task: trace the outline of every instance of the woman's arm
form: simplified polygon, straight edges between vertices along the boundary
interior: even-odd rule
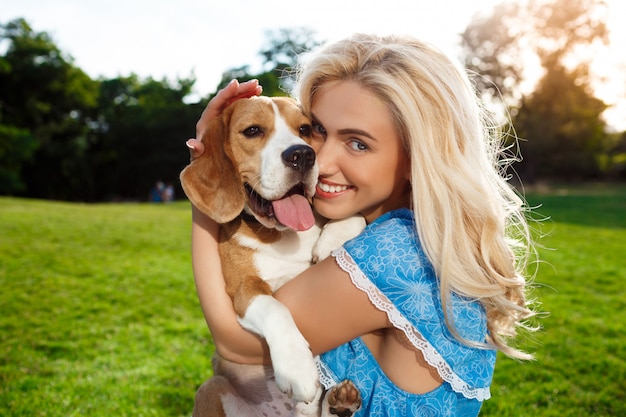
[[[372,304],[367,295],[353,284],[349,275],[338,266],[335,258],[330,257],[311,267],[284,285],[275,293],[275,297],[289,309],[300,331],[309,343],[312,351],[316,355],[332,349],[355,338],[390,326],[386,313],[379,310]]]
[[[269,363],[269,357],[267,348],[260,337],[242,328],[237,321],[237,316],[234,310],[231,298],[227,295],[218,250],[218,241],[219,225],[194,207],[192,207],[192,258],[193,270],[199,301],[218,353],[225,358],[238,363]]]

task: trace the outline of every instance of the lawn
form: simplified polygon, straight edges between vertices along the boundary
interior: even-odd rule
[[[13,199],[0,199],[0,386],[0,416],[189,416],[196,386],[209,376],[212,348],[196,297],[192,277],[189,245],[190,211],[187,202],[164,205],[132,204],[83,205]]]
[[[537,207],[535,217],[544,221],[534,225],[537,235],[544,235],[539,241],[540,261],[536,278],[537,295],[547,316],[541,319],[542,331],[534,335],[528,342],[528,347],[536,352],[536,361],[523,364],[501,356],[498,360],[492,391],[493,399],[485,403],[480,416],[577,416],[626,416],[626,348],[624,336],[626,327],[626,187],[596,185],[576,188],[556,188],[527,196],[529,203]]]
[[[89,205],[0,198],[0,416],[189,416],[195,389],[209,374],[212,345],[195,296],[189,252],[190,209],[187,202],[162,205],[125,203]],[[542,331],[533,335],[526,344],[538,356],[535,362],[525,363],[499,357],[490,401],[485,404],[480,416],[626,416],[626,349],[622,335],[626,329],[626,187],[594,186],[529,193],[528,200],[538,207],[536,217],[551,217],[533,227],[543,236],[536,279],[537,295],[547,316],[541,319]]]

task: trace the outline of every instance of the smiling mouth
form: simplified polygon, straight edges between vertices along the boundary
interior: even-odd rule
[[[298,184],[290,190],[282,197],[276,200],[269,200],[264,198],[254,190],[250,185],[246,183],[245,188],[248,198],[248,205],[251,210],[259,221],[266,220],[270,223],[275,223],[297,231],[309,230],[315,222],[310,204],[305,192],[304,184]]]
[[[324,183],[320,181],[318,181],[317,186],[320,190],[326,193],[339,193],[347,190],[352,187],[345,185],[332,185]]]

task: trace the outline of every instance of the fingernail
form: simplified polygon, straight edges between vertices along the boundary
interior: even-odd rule
[[[192,150],[195,150],[196,149],[194,145],[192,143],[191,145],[191,140],[193,139],[189,139],[189,140],[185,142],[187,147]]]

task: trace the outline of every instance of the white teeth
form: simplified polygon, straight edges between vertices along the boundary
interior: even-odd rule
[[[319,182],[318,182],[317,186],[323,191],[329,193],[336,193],[341,192],[346,190],[350,187],[349,186],[343,185],[330,185]]]

